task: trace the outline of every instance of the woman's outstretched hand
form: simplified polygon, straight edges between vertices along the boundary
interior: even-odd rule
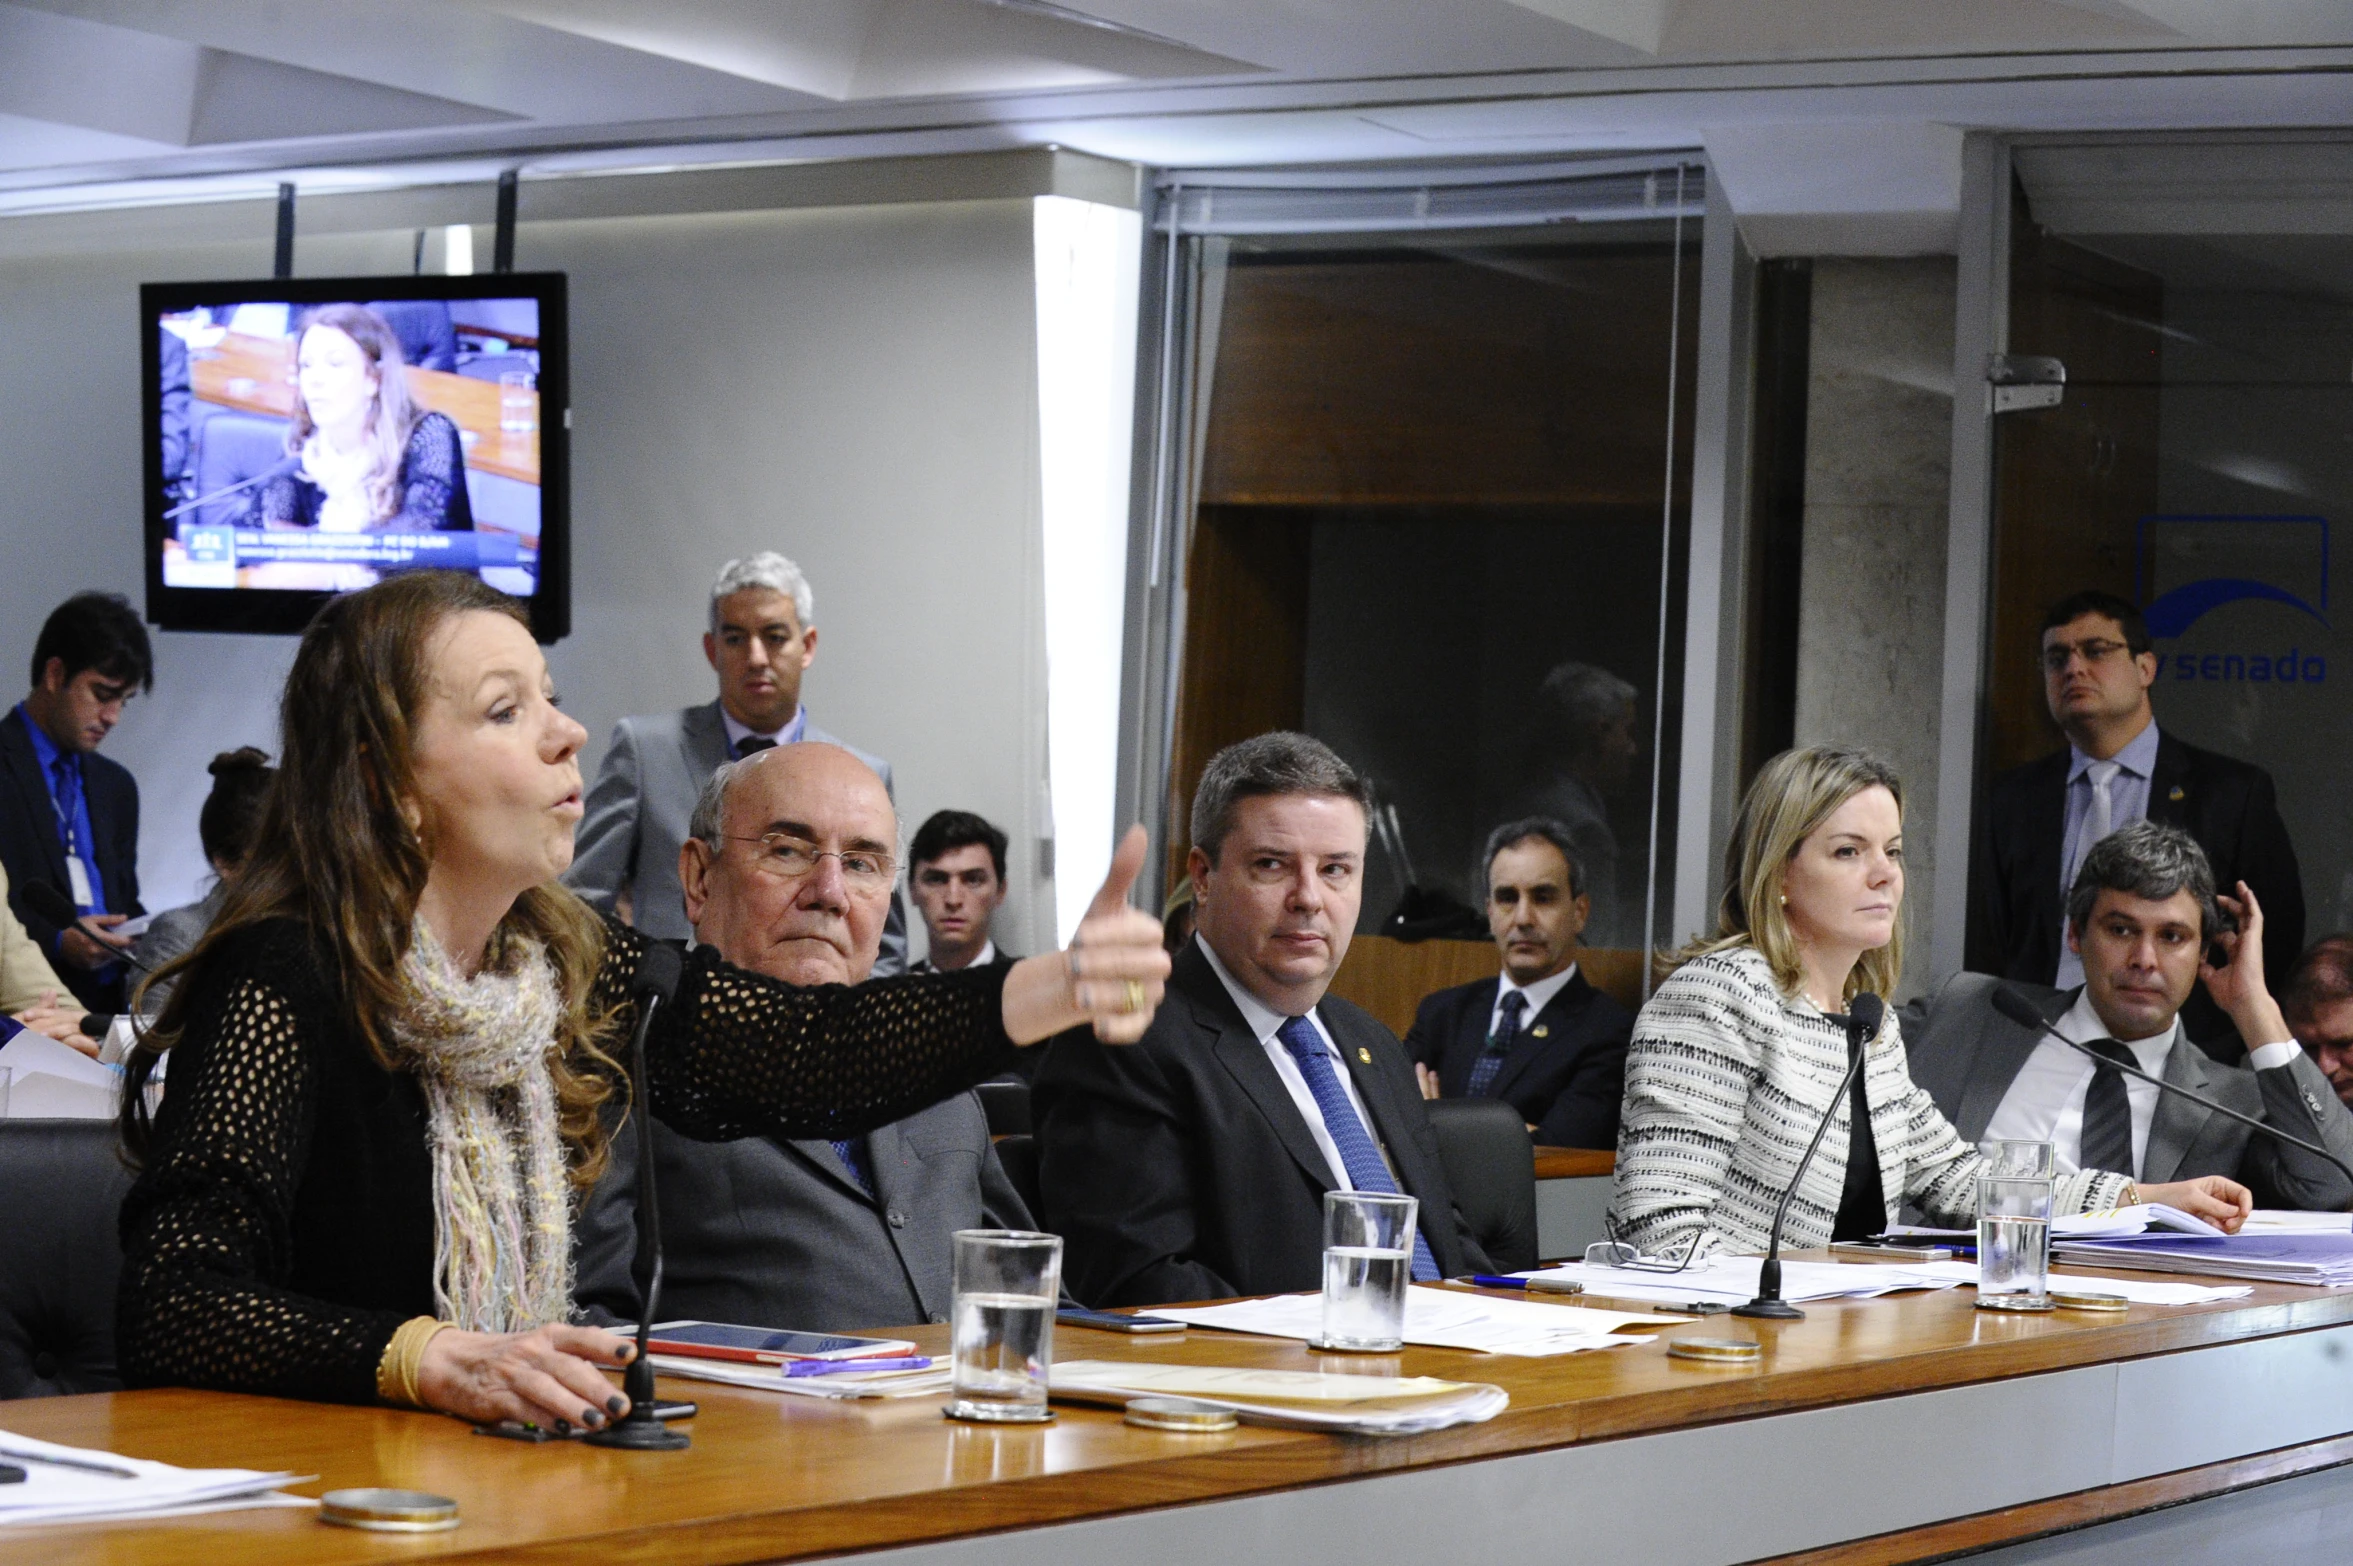
[[[627,1412],[628,1400],[603,1376],[600,1367],[622,1368],[635,1353],[634,1342],[601,1328],[553,1325],[518,1333],[490,1334],[451,1329],[437,1333],[427,1345],[417,1372],[417,1390],[426,1406],[483,1423],[511,1420],[541,1424],[564,1434],[575,1427],[594,1429]]]
[[[1130,1043],[1142,1036],[1161,998],[1171,962],[1162,947],[1160,922],[1128,905],[1127,897],[1148,853],[1148,836],[1139,824],[1124,836],[1106,877],[1068,950],[1020,960],[1007,975],[1002,1004],[1005,1030],[1017,1043],[1030,1044],[1084,1023],[1091,1023],[1099,1039],[1112,1043]]]

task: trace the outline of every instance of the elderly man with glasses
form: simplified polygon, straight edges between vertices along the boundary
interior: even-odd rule
[[[1971,877],[1967,969],[2063,990],[2084,983],[2083,962],[2068,945],[2063,900],[2095,843],[2139,819],[2184,829],[2204,851],[2217,885],[2252,887],[2266,914],[2265,960],[2271,972],[2286,973],[2303,947],[2305,907],[2297,861],[2269,774],[2260,767],[2187,744],[2157,724],[2149,696],[2160,666],[2146,623],[2134,604],[2108,593],[2084,590],[2059,601],[2043,619],[2039,656],[2050,714],[2069,741],[2065,749],[1996,777],[1989,791]],[[2183,1009],[2182,1022],[2193,1040],[2227,1064],[2242,1053],[2221,1010],[2201,991]]]
[[[946,1321],[951,1299],[951,1236],[957,1229],[1035,1227],[993,1151],[983,1110],[969,1091],[866,1134],[841,1140],[694,1142],[657,1121],[654,1130],[666,1257],[665,1316],[820,1332]],[[696,803],[678,870],[694,938],[731,962],[797,985],[860,984],[874,965],[897,870],[895,813],[877,773],[846,748],[812,742],[761,751],[718,768]],[[634,1138],[616,1137],[612,1165],[592,1196],[580,1228],[578,1301],[593,1317],[634,1319]]]

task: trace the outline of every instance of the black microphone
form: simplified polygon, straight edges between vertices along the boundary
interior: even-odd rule
[[[1793,1176],[1777,1204],[1767,1253],[1760,1267],[1758,1296],[1733,1309],[1733,1314],[1745,1317],[1786,1320],[1803,1318],[1805,1312],[1783,1300],[1780,1250],[1784,1221],[1789,1206],[1812,1161],[1841,1102],[1846,1100],[1865,1059],[1867,1043],[1878,1033],[1884,1014],[1883,998],[1867,991],[1854,996],[1849,1013],[1842,1017],[1833,1014],[1831,1020],[1845,1023],[1850,1064],[1829,1107],[1825,1110]]]
[[[21,890],[28,908],[40,918],[63,929],[78,926],[82,915],[72,901],[62,892],[49,883],[29,880]],[[114,949],[113,956],[129,962],[144,971],[153,971],[152,965],[134,955],[130,948]]]
[[[664,1267],[644,1044],[658,1012],[672,1000],[683,971],[683,954],[677,946],[652,940],[641,955],[631,990],[638,1009],[630,1044],[631,1101],[628,1115],[636,1123],[636,1188],[637,1246],[632,1272],[640,1292],[635,1355],[625,1371],[624,1390],[632,1406],[624,1419],[583,1438],[592,1445],[638,1450],[679,1450],[691,1445],[689,1437],[666,1426],[655,1414],[655,1379],[649,1356],[650,1325],[658,1313]]]
[[[2127,1075],[2188,1099],[2212,1111],[2329,1162],[2346,1175],[2349,1186],[2353,1186],[2353,1166],[2324,1147],[2301,1138],[2257,1118],[2243,1114],[2190,1089],[2104,1057],[2089,1046],[2061,1034],[2026,994],[2006,984],[1997,986],[1992,993],[1992,1004],[2003,1016],[2023,1026],[2048,1034],[2102,1066],[2110,1066]]]
[[[247,489],[268,484],[293,473],[301,467],[305,459],[297,452],[284,457],[270,467],[248,478],[183,503],[166,511],[163,518],[168,521],[189,511]]]

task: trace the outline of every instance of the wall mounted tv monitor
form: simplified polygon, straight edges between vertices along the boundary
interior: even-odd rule
[[[406,569],[463,570],[528,603],[535,635],[549,643],[569,632],[567,286],[563,274],[508,274],[150,284],[141,288],[148,619],[168,630],[299,632],[326,599]]]

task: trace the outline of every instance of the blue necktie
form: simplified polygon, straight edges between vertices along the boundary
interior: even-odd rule
[[[833,1139],[831,1145],[855,1182],[871,1197],[874,1193],[874,1184],[867,1166],[863,1138]]]
[[[1515,989],[1504,996],[1500,1004],[1501,1015],[1486,1040],[1484,1048],[1475,1062],[1467,1084],[1466,1096],[1475,1098],[1487,1096],[1511,1047],[1518,1035],[1526,1005],[1525,993]]]
[[[1297,1062],[1322,1117],[1326,1130],[1339,1151],[1351,1190],[1384,1194],[1402,1194],[1366,1125],[1356,1113],[1340,1083],[1325,1042],[1307,1017],[1288,1017],[1276,1035]],[[1415,1231],[1412,1277],[1417,1281],[1436,1281],[1441,1275],[1419,1223]]]

